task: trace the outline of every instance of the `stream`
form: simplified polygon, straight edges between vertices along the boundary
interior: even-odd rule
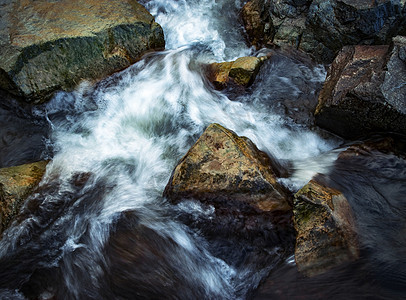
[[[265,50],[257,52],[245,44],[243,27],[238,22],[238,13],[244,2],[237,0],[152,0],[142,2],[164,29],[167,50],[149,54],[127,69],[95,84],[84,82],[73,92],[58,92],[49,103],[29,108],[29,114],[11,105],[0,109],[2,167],[42,159],[52,159],[38,190],[30,196],[19,217],[5,233],[0,243],[0,299],[245,299],[255,297],[261,299],[400,299],[406,290],[406,161],[398,156],[386,153],[368,156],[360,166],[336,164],[337,155],[348,146],[346,142],[313,126],[312,112],[326,75],[326,69],[294,54],[273,50],[273,57],[265,62],[254,84],[246,90],[237,93],[231,89],[216,91],[204,76],[204,64],[233,60],[242,56],[267,54]],[[289,168],[289,176],[279,179],[293,194],[318,173],[325,174],[325,180],[344,191],[360,224],[365,254],[360,262],[344,266],[339,273],[311,279],[302,278],[294,269],[293,249],[284,250],[277,244],[259,250],[240,241],[206,238],[194,225],[196,220],[208,221],[213,215],[213,207],[185,201],[177,205],[169,204],[162,193],[176,164],[211,123],[218,123],[242,136],[247,136],[261,149]],[[257,293],[258,286],[268,275],[273,284]],[[9,118],[9,111],[16,113]]]

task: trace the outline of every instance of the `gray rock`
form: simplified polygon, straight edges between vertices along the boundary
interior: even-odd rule
[[[406,34],[406,22],[405,18],[406,12],[404,1],[394,0],[367,1],[363,0],[354,1],[344,0],[330,0],[326,1],[318,0],[313,1],[275,0],[251,0],[244,6],[242,17],[251,43],[258,48],[263,46],[268,47],[276,46],[283,47],[291,47],[306,52],[319,62],[331,63],[339,50],[345,45],[368,44],[387,44],[394,35],[401,34]],[[263,29],[267,26],[272,29],[265,34]],[[252,18],[247,20],[247,16],[255,16],[255,23]],[[243,13],[249,10],[249,14]]]
[[[367,44],[377,44],[388,43],[391,37],[395,35],[402,17],[401,7],[398,1],[389,0],[371,1],[358,0],[354,1],[345,0],[339,1],[328,0],[328,1],[316,0],[311,3],[307,17],[307,23],[314,33],[317,40],[333,51],[339,51],[344,45]]]

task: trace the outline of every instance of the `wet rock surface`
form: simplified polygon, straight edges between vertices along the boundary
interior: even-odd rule
[[[307,21],[309,26],[315,34],[316,39],[328,48],[336,52],[340,50],[344,45],[367,44],[384,44],[390,42],[391,37],[396,35],[399,24],[402,20],[403,16],[401,10],[401,6],[398,1],[385,0],[379,1],[328,1],[314,0],[310,6]]]
[[[264,61],[268,59],[268,57],[264,56],[259,58],[257,57],[241,57],[236,60],[231,62],[215,63],[209,65],[207,70],[209,81],[212,82],[217,89],[222,89],[226,88],[230,84],[235,84],[246,87],[253,83],[254,80],[260,69],[260,68]]]
[[[247,2],[242,9],[241,13],[241,17],[245,27],[249,40],[254,47],[259,48],[265,45],[269,45],[275,33],[275,29],[269,11],[269,1],[259,0],[253,0]]]
[[[49,136],[50,126],[45,118],[38,118],[33,116],[30,109],[26,109],[22,103],[15,100],[11,95],[0,90],[0,164],[0,168],[19,165],[35,161],[39,161],[44,158],[46,150],[46,140]]]
[[[263,152],[259,151],[255,145],[246,137],[239,137],[233,132],[217,124],[211,124],[177,165],[164,191],[164,196],[173,202],[177,202],[183,199],[197,199],[205,203],[209,203],[225,201],[231,201],[239,205],[247,205],[259,211],[286,211],[291,208],[287,201],[288,196],[282,187],[277,181],[276,170],[272,170],[272,160]]]
[[[42,161],[34,163],[0,169],[0,234],[7,228],[18,213],[26,198],[39,183],[45,171],[48,161]]]
[[[183,268],[182,261],[176,261],[172,253],[179,253],[184,251],[171,237],[159,234],[154,230],[142,224],[134,212],[128,212],[122,213],[122,215],[116,223],[105,249],[105,256],[108,257],[107,266],[110,270],[108,279],[112,297],[120,297],[124,299],[132,298],[135,295],[140,298],[147,299],[157,299],[162,297],[162,295],[178,295],[182,298],[193,298],[198,296],[204,294],[203,287],[197,286],[191,276],[185,272],[182,272]]]
[[[328,72],[327,78],[319,97],[319,102],[315,112],[316,121],[318,125],[344,137],[351,138],[377,131],[390,131],[406,134],[406,104],[405,100],[406,90],[406,71],[405,54],[406,44],[403,37],[396,37],[392,48],[388,46],[346,46],[335,59]]]
[[[162,29],[144,7],[135,1],[96,1],[92,2],[70,1],[63,0],[54,2],[44,1],[24,1],[16,0],[5,2],[1,10],[0,25],[0,87],[30,102],[41,102],[49,99],[54,91],[71,89],[84,79],[91,80],[97,80],[127,67],[141,57],[146,51],[164,48],[164,42]]]
[[[255,265],[256,274],[246,273],[247,281],[255,280],[256,276],[266,276],[271,268],[282,262],[289,255],[293,252],[294,244],[294,230],[292,224],[292,214],[289,202],[289,195],[276,180],[276,174],[280,174],[279,166],[272,166],[272,161],[266,154],[258,150],[254,144],[247,138],[238,136],[233,132],[217,124],[211,124],[183,158],[175,169],[163,195],[177,205],[173,207],[178,220],[185,224],[199,236],[203,236],[208,243],[208,248],[214,256],[218,257],[237,269],[243,269],[249,265]]]
[[[312,185],[322,187],[327,191],[339,191],[338,197],[345,197],[350,205],[356,230],[359,249],[359,258],[338,264],[322,273],[316,274],[310,277],[301,272],[299,262],[295,264],[293,260],[273,270],[267,279],[259,288],[253,299],[325,299],[329,298],[340,299],[354,298],[359,299],[397,299],[403,297],[406,280],[403,274],[406,266],[406,262],[403,255],[406,242],[404,231],[406,227],[406,213],[404,200],[406,176],[406,142],[405,137],[400,135],[384,136],[376,135],[362,142],[353,143],[345,148],[340,154],[329,174],[315,175]],[[326,240],[320,239],[320,244]]]
[[[401,4],[396,1],[381,1],[375,2],[365,1],[293,1],[253,0],[248,2],[243,8],[241,16],[250,42],[257,48],[274,46],[283,47],[291,47],[308,53],[320,62],[329,63],[333,60],[337,52],[345,45],[366,44],[384,44],[389,42],[391,38],[397,34],[402,34],[404,15]]]
[[[299,271],[309,276],[320,274],[331,268],[346,262],[359,258],[359,250],[352,210],[345,196],[339,191],[329,187],[321,185],[317,181],[312,180],[295,195],[294,204],[294,220],[295,228],[297,232],[295,254],[295,260]]]
[[[269,256],[264,249],[284,245],[282,252],[293,247],[293,228],[291,222],[291,209],[288,202],[289,196],[276,180],[277,167],[273,167],[270,158],[264,153],[258,150],[250,140],[244,137],[239,137],[233,132],[217,124],[211,124],[195,144],[183,158],[175,169],[165,190],[164,195],[174,203],[178,203],[179,217],[181,221],[200,233],[215,244],[222,245],[215,248],[219,256],[227,261],[236,262],[242,259],[231,259],[231,252],[222,252],[233,244],[246,250],[239,254],[233,254],[243,257],[255,249],[264,257]],[[189,211],[196,211],[196,215]]]

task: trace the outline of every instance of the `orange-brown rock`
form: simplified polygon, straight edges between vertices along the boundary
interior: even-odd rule
[[[331,268],[341,264],[358,258],[359,254],[359,250],[358,241],[355,229],[352,210],[346,198],[340,191],[321,184],[314,180],[312,180],[295,195],[293,213],[294,211],[294,223],[297,234],[295,252],[295,258],[297,266],[300,272],[309,276],[320,274]]]
[[[208,66],[209,70],[208,71],[208,75],[209,79],[214,85],[217,89],[222,89],[226,87],[229,81],[229,74],[233,61],[229,62],[215,63],[213,63]]]
[[[38,184],[44,175],[48,161],[42,161],[34,163],[0,169],[0,235],[9,225],[18,212],[27,197]]]
[[[176,167],[164,191],[164,196],[174,202],[184,199],[195,199],[207,203],[223,201],[231,201],[252,207],[256,210],[264,212],[275,211],[288,211],[291,207],[286,200],[287,196],[282,188],[278,183],[275,173],[272,169],[272,163],[269,157],[255,146],[248,138],[239,136],[218,124],[211,124],[183,158]]]
[[[243,22],[249,39],[252,45],[253,45],[259,50],[262,46],[270,44],[273,38],[275,31],[269,10],[270,8],[270,4],[268,1],[258,0],[251,0],[246,3],[242,9],[241,13],[241,17]]]
[[[0,11],[0,88],[4,89],[17,96],[23,97],[27,101],[39,102],[47,100],[56,90],[68,90],[74,87],[83,79],[93,80],[102,78],[127,67],[138,59],[148,50],[164,48],[164,41],[162,29],[144,7],[134,0],[119,1],[115,0],[86,1],[72,0],[47,1],[43,0],[10,0],[3,4]]]
[[[268,57],[265,56],[260,58],[256,57],[241,57],[234,61],[228,62],[217,63],[213,63],[209,65],[208,75],[209,79],[214,85],[218,89],[222,89],[226,87],[230,81],[242,86],[249,86],[254,80],[259,71],[262,64]]]

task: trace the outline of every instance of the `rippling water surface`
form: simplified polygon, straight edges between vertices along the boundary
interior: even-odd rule
[[[19,219],[5,234],[0,243],[0,296],[5,299],[33,298],[80,299],[241,299],[249,297],[264,277],[277,266],[292,266],[292,257],[282,255],[278,247],[267,250],[273,258],[255,261],[255,255],[243,245],[212,244],[192,228],[186,226],[177,216],[183,212],[209,221],[214,207],[204,207],[196,203],[182,203],[174,208],[162,198],[163,190],[175,165],[210,123],[216,122],[253,140],[255,144],[289,168],[289,176],[280,181],[293,192],[300,188],[317,172],[329,174],[340,150],[335,150],[343,141],[311,128],[311,112],[325,76],[324,68],[287,54],[277,53],[263,67],[254,85],[248,90],[237,95],[230,91],[218,92],[208,83],[202,72],[204,64],[217,61],[225,61],[248,55],[261,55],[245,45],[243,30],[238,22],[238,13],[243,3],[237,0],[169,1],[152,0],[142,2],[164,28],[167,51],[149,55],[123,72],[114,75],[93,86],[85,82],[72,93],[59,92],[48,104],[33,109],[33,117],[42,129],[33,131],[33,141],[38,134],[45,141],[21,159],[39,156],[52,159],[38,192],[31,196]],[[8,154],[3,164],[12,164],[12,155]],[[239,252],[222,255],[222,248]],[[310,292],[305,299],[312,299]]]

